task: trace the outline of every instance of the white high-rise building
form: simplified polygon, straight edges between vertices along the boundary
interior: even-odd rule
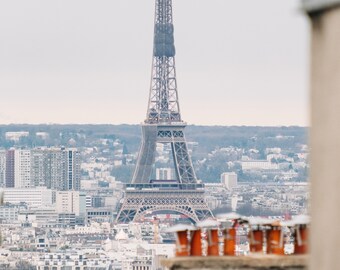
[[[229,190],[230,190],[235,187],[237,187],[237,174],[234,172],[226,172],[221,174],[221,183]]]
[[[80,158],[80,154],[78,150],[74,148],[49,148],[45,150],[45,176],[46,186],[53,189],[60,190],[80,190],[80,169],[81,163]]]
[[[56,192],[56,209],[57,213],[73,213],[77,216],[81,215],[85,215],[86,211],[86,194],[82,192],[78,191],[60,191]]]
[[[0,150],[0,187],[5,187],[6,171],[6,151],[4,150]]]
[[[170,168],[157,168],[156,171],[156,179],[159,180],[173,180],[173,172],[172,174],[173,170]]]
[[[47,165],[46,150],[41,148],[31,149],[31,180],[35,187],[36,186],[46,186],[47,172]]]
[[[31,151],[29,150],[16,149],[14,155],[14,186],[17,188],[29,188],[34,186],[31,180]]]
[[[81,166],[80,157],[80,153],[77,149],[73,148],[63,150],[65,151],[66,159],[66,190],[79,190],[80,188],[80,174]]]
[[[64,151],[60,148],[49,148],[48,150],[47,148],[46,159],[47,164],[46,171],[46,186],[49,188],[59,190],[66,190],[66,160]]]

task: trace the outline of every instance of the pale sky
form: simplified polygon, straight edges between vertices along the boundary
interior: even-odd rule
[[[36,0],[0,0],[0,124],[17,123],[99,123],[116,124],[125,123],[134,124],[142,122],[145,118],[148,100],[152,57],[154,0],[60,0],[56,1]],[[300,0],[173,0],[175,31],[177,78],[182,118],[190,124],[205,125],[308,125],[308,81],[309,29],[308,20],[299,9]]]

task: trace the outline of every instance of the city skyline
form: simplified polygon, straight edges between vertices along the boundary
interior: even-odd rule
[[[104,2],[94,5],[89,1],[80,1],[51,3],[36,0],[29,3],[20,0],[20,6],[6,1],[0,4],[0,33],[3,39],[0,45],[0,88],[3,94],[0,112],[0,123],[83,123],[136,124],[144,121],[149,90],[151,66],[153,24],[153,1]],[[255,3],[248,1],[234,2],[215,0],[214,5],[207,1],[174,1],[175,21],[176,62],[182,116],[189,124],[218,125],[308,125],[307,98],[307,66],[308,46],[307,21],[299,10],[299,2],[292,0],[272,3],[268,0]]]

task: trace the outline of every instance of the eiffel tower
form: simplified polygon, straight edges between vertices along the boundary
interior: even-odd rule
[[[142,125],[142,142],[131,184],[126,185],[124,200],[117,217],[117,222],[125,223],[139,219],[148,212],[170,211],[183,214],[195,222],[202,220],[212,215],[204,199],[204,185],[198,182],[188,150],[184,132],[186,124],[181,118],[178,96],[176,77],[175,60],[174,31],[172,11],[172,0],[156,0],[155,9],[154,40],[152,74],[151,85],[146,119]],[[166,181],[152,180],[152,173],[154,169],[157,143],[171,145],[171,150],[175,174],[175,179]]]

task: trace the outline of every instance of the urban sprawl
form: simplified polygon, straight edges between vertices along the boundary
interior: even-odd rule
[[[37,127],[13,131],[7,126],[1,134],[0,165],[0,183],[3,199],[0,209],[1,234],[0,269],[161,269],[160,260],[174,255],[174,237],[163,230],[171,225],[188,221],[185,215],[177,213],[148,213],[140,220],[126,224],[118,224],[115,219],[124,199],[124,184],[129,183],[138,154],[139,133],[132,140],[128,130],[124,133],[124,127],[115,134],[102,133],[77,126],[68,131],[56,128],[52,131]],[[308,198],[308,150],[304,141],[291,134],[300,132],[292,128],[264,131],[260,128],[247,130],[235,143],[221,139],[212,144],[211,140],[194,139],[201,134],[196,127],[188,127],[189,133],[188,146],[199,181],[204,184],[206,202],[214,215],[234,211],[246,216],[262,216],[282,219],[292,216],[306,213]],[[167,144],[157,144],[155,164],[153,174],[153,179],[168,181],[174,178],[174,170],[170,154],[171,150]],[[221,130],[216,131],[208,127],[200,127],[200,131],[209,130],[221,134]],[[244,140],[243,146],[238,144]],[[248,252],[245,247],[243,252]]]

